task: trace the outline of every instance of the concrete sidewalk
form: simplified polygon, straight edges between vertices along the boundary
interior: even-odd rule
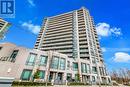
[[[78,86],[72,86],[60,85],[56,85],[52,86],[46,86],[49,87],[100,87],[96,85],[90,86],[82,86],[76,85]],[[15,87],[47,87],[45,86],[12,86]],[[103,87],[130,87],[130,86],[100,86]]]

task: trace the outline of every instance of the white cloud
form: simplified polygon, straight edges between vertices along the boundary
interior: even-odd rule
[[[106,52],[106,48],[102,47],[101,50],[102,48],[102,52]]]
[[[115,27],[111,27],[109,24],[105,23],[99,23],[96,25],[96,29],[99,36],[106,37],[113,35],[120,36],[118,35],[122,35],[121,30],[120,28]]]
[[[29,4],[29,5],[34,7],[35,6],[34,1],[35,0],[27,0]]]
[[[111,33],[112,33],[118,36],[121,35],[122,35],[121,30],[120,28],[115,28],[117,27],[110,29]]]
[[[22,27],[23,27],[27,29],[33,33],[36,34],[38,34],[40,30],[41,29],[39,25],[35,25],[30,22],[24,22],[22,23]]]
[[[109,52],[119,51],[128,52],[130,51],[130,48],[112,48],[102,47],[102,51],[104,52],[108,51]]]
[[[122,52],[119,52],[115,53],[114,57],[113,57],[115,62],[129,62],[130,60],[130,55],[127,53]]]
[[[103,36],[109,36],[110,35],[109,28],[110,28],[109,24],[103,23],[98,23],[96,26],[96,28],[98,35]]]

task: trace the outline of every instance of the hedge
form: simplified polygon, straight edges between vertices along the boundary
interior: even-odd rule
[[[12,86],[45,86],[47,84],[44,82],[20,82],[14,81],[12,84]],[[47,83],[48,86],[51,86],[51,83]]]
[[[88,86],[92,85],[92,84],[80,82],[72,82],[68,83],[68,86],[72,86],[79,85],[90,85]],[[101,85],[111,86],[110,85],[110,84],[101,83]],[[117,84],[113,84],[115,86],[119,86]],[[97,85],[99,85],[98,83]]]
[[[125,84],[123,85],[130,86],[130,84]]]
[[[113,86],[120,86],[116,83],[113,83]]]
[[[68,83],[69,86],[73,85],[71,86],[76,85],[90,85],[86,83],[87,84],[80,82],[72,82]]]

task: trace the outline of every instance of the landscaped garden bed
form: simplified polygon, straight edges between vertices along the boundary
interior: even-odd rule
[[[46,86],[46,83],[44,82],[28,82],[30,81],[26,82],[20,82],[14,81],[12,84],[12,86]],[[51,86],[51,83],[47,83],[47,86]]]

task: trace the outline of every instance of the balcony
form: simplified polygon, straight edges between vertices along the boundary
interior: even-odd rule
[[[56,30],[63,29],[70,27],[72,28],[73,26],[69,24],[70,25],[64,26],[63,25],[61,26],[49,27],[47,27],[47,31],[49,28],[49,30],[54,29],[58,29]]]
[[[44,46],[46,47],[55,46],[59,46],[68,45],[72,45],[74,43],[70,42],[66,42],[62,43],[50,43],[46,44],[45,42]]]
[[[78,17],[78,22],[80,20],[84,20],[84,17]]]
[[[58,39],[63,39],[68,38],[72,38],[72,35],[64,35],[64,36],[52,37],[46,37],[45,40],[46,41]]]
[[[88,45],[80,45],[80,49],[84,48],[88,48]]]
[[[58,21],[56,21],[52,22],[54,21],[49,21],[49,23],[47,24],[52,25],[56,24],[65,23],[72,22],[72,18],[70,19],[69,19]]]
[[[51,24],[63,22],[69,21],[73,19],[72,17],[68,17],[64,18],[58,19],[53,20],[55,19],[51,20],[49,18],[49,24]]]
[[[48,32],[47,30],[46,35],[57,34],[57,33],[61,33],[65,32],[63,33],[68,32],[72,32],[72,29],[67,29],[63,30],[57,30],[52,32]]]
[[[86,53],[90,51],[87,49],[80,49],[80,53]]]
[[[88,47],[88,45],[87,41],[80,41],[79,44],[79,46],[84,45]]]
[[[65,17],[70,16],[68,17],[72,16],[72,13],[66,13],[64,14],[59,15],[51,17],[50,16],[50,20],[53,20]]]
[[[72,45],[68,45],[64,46],[57,46],[53,47],[55,46],[52,47],[42,48],[47,50],[51,49],[54,50],[52,49],[56,50],[54,49],[67,49],[72,48]]]
[[[89,54],[80,54],[80,57],[89,57]]]
[[[62,27],[52,28],[47,28],[47,31],[50,32],[56,31],[59,30],[72,29],[74,27],[72,26],[66,26]]]
[[[70,20],[63,22],[64,21],[57,23],[49,23],[49,26],[47,27],[51,27],[61,25],[68,24],[72,24],[72,20]]]
[[[43,43],[41,44],[47,44],[52,43],[53,44],[58,43],[71,42],[73,41],[70,39],[69,40],[67,39],[66,41],[62,40],[58,41],[60,40],[52,41],[43,41]],[[46,45],[44,45],[44,46],[45,46]]]
[[[71,53],[72,55],[72,52],[73,54],[72,49],[68,49],[70,50],[56,50],[56,51],[61,53],[70,54]]]
[[[86,40],[87,42],[87,38],[85,37],[81,37],[80,36],[79,41],[85,41]]]
[[[46,27],[50,29],[51,28],[56,28],[68,26],[72,26],[72,23],[67,23],[69,24],[63,24],[55,26],[50,26]]]
[[[15,59],[8,57],[0,57],[0,61],[6,61],[11,62],[15,62]]]
[[[46,34],[44,38],[55,37],[57,37],[65,35],[69,36],[67,35],[72,35],[72,31],[68,31],[70,32],[65,32],[52,34],[47,35]]]

